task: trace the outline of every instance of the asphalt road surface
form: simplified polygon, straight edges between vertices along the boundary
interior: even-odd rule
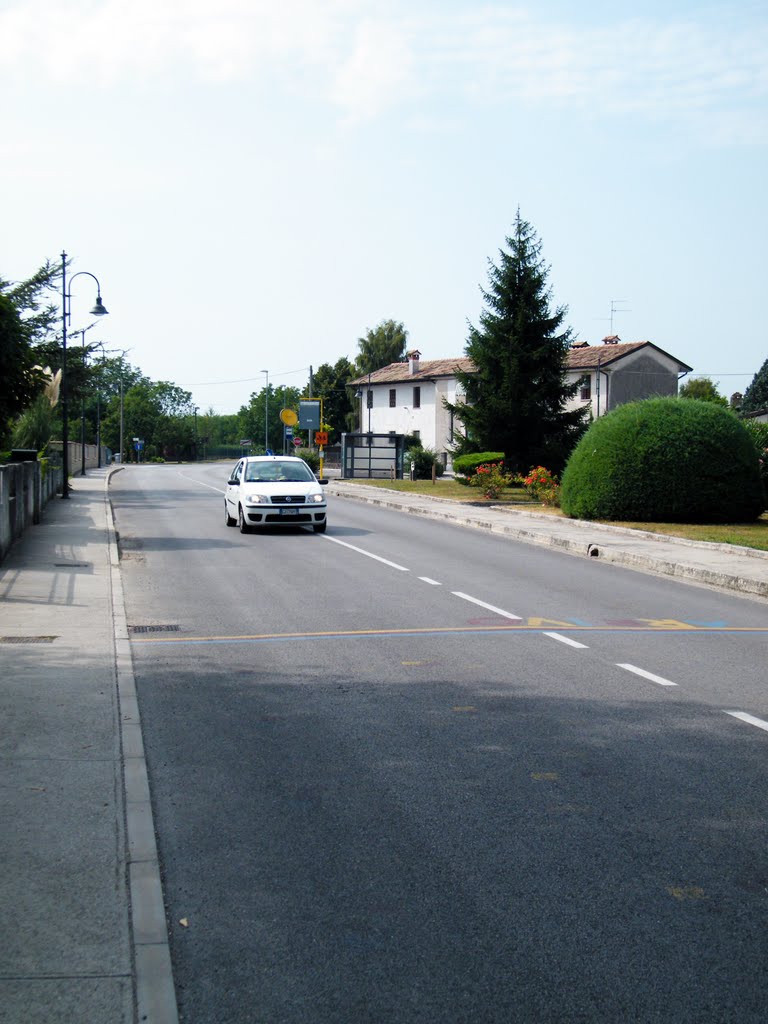
[[[224,526],[223,491],[229,465],[133,467],[113,477],[112,491],[163,876],[180,1015],[188,1024],[475,1024],[758,1023],[768,1020],[768,607],[764,604],[330,496],[328,533],[320,536],[299,528],[245,536]]]

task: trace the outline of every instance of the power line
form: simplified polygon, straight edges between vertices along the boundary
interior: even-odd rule
[[[232,380],[209,381],[205,382],[190,383],[184,382],[183,387],[196,387],[248,383],[261,380],[261,376],[254,378],[244,378]],[[269,372],[271,377],[282,377],[309,371],[309,367],[278,373]]]

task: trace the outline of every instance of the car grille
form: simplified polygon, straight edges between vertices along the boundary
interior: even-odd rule
[[[306,497],[303,495],[273,495],[271,499],[272,504],[306,504]]]

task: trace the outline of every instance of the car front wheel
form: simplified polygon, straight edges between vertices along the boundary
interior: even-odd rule
[[[246,522],[242,506],[239,506],[238,513],[238,526],[241,533],[244,534],[250,533],[250,527]]]
[[[327,528],[327,521],[323,521],[322,523],[313,524],[313,531],[316,533],[325,533]]]
[[[237,524],[237,520],[230,516],[227,505],[226,500],[224,505],[225,513],[225,523],[227,527],[233,527]]]

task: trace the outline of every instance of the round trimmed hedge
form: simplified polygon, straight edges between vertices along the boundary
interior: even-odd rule
[[[657,398],[625,404],[593,422],[571,455],[563,475],[560,499],[562,510],[571,518],[650,522],[744,522],[756,520],[767,505],[755,445],[746,428],[730,410],[706,401],[674,398]]]

